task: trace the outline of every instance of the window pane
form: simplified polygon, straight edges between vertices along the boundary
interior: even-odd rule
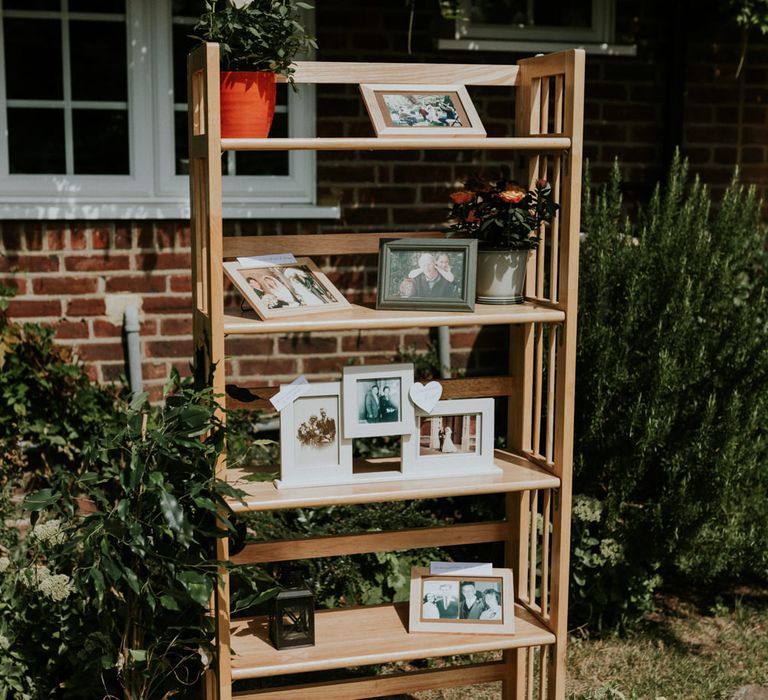
[[[63,99],[61,40],[61,22],[54,20],[41,20],[10,18],[4,18],[4,43],[7,99]]]
[[[568,27],[583,27],[588,28],[592,26],[592,0],[570,0],[566,2],[549,0],[548,2],[536,2],[534,6],[534,25],[539,26]]]
[[[266,151],[262,152],[236,152],[236,175],[280,175],[285,176],[289,174],[289,163],[288,152],[282,151]],[[287,119],[287,113],[276,113],[274,119],[269,136],[279,138],[288,136]]]
[[[11,174],[65,174],[64,123],[64,114],[62,109],[7,108],[8,122],[9,164]]]
[[[514,24],[523,26],[527,24],[527,0],[473,0],[471,8],[471,21],[481,23],[506,24]]]
[[[4,9],[30,10],[47,10],[60,11],[60,0],[4,0],[3,5]]]
[[[69,0],[69,10],[72,12],[93,12],[115,14],[124,14],[126,10],[125,7],[125,0]]]
[[[187,55],[193,48],[199,44],[198,40],[188,38],[192,31],[192,25],[173,24],[173,68],[174,102],[186,104],[187,100],[186,67],[186,59]]]
[[[74,166],[75,174],[129,174],[129,146],[127,110],[96,110],[74,109],[73,116]]]
[[[172,5],[172,16],[182,16],[197,17],[202,14],[205,8],[205,4],[204,0],[173,0]]]
[[[176,169],[175,171],[177,175],[189,175],[188,145],[187,141],[188,135],[188,121],[186,112],[174,111],[175,133],[175,157]]]
[[[72,86],[72,94],[74,100],[120,101],[124,103],[127,99],[126,24],[122,22],[70,21],[70,43]]]

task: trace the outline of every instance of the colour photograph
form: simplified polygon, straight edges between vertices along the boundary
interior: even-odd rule
[[[382,98],[388,112],[392,126],[418,127],[460,127],[462,124],[457,105],[458,100],[455,94],[427,94],[409,93],[405,94],[391,93],[383,93]]]

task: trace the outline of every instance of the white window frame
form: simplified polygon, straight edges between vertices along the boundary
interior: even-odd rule
[[[460,13],[455,25],[455,35],[453,39],[439,39],[439,48],[457,50],[541,52],[556,51],[571,48],[583,48],[590,53],[625,55],[636,55],[636,45],[619,45],[614,43],[615,27],[615,0],[592,0],[592,25],[588,27],[540,26],[485,24],[471,22],[471,0],[462,0]],[[546,0],[528,0],[529,14],[532,15],[534,3]]]
[[[4,49],[0,51],[0,148],[0,219],[160,219],[189,217],[189,176],[175,174],[171,0],[126,0],[128,88],[128,119],[130,175],[22,175],[9,173]],[[240,176],[224,178],[224,216],[230,218],[339,218],[339,206],[316,207],[316,153],[293,151],[289,153],[289,176]],[[289,132],[312,137],[315,133],[315,86],[301,85],[298,93],[289,92]],[[34,13],[35,17],[61,19],[62,12]],[[102,18],[98,13],[69,13],[70,17]],[[9,16],[32,16],[32,11],[7,11]],[[3,16],[0,12],[0,47],[2,43]],[[69,49],[64,35],[64,54]],[[67,0],[63,0],[63,11],[67,11]]]

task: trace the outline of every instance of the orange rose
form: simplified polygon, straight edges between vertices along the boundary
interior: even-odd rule
[[[526,196],[526,192],[521,188],[514,187],[500,192],[498,196],[503,201],[507,203],[517,204]]]
[[[475,194],[470,191],[462,190],[450,194],[451,201],[455,204],[466,204],[470,202],[475,198]]]

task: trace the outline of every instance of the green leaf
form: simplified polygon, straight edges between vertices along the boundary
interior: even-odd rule
[[[50,506],[58,500],[61,496],[60,492],[56,492],[49,488],[41,490],[26,497],[23,504],[24,509],[31,511],[39,511]]]
[[[180,609],[179,605],[174,597],[168,594],[163,594],[159,599],[162,607],[169,610],[175,611],[179,611]]]
[[[129,649],[129,654],[131,658],[135,661],[140,662],[145,662],[147,658],[147,651],[138,649]]]
[[[182,585],[189,595],[192,600],[199,605],[205,607],[209,604],[213,588],[211,581],[199,573],[192,571],[183,571],[177,575],[177,579]]]
[[[188,546],[192,539],[192,529],[191,525],[187,519],[184,512],[176,498],[169,492],[162,490],[159,495],[161,512],[170,530],[177,534],[179,542],[184,546]]]

